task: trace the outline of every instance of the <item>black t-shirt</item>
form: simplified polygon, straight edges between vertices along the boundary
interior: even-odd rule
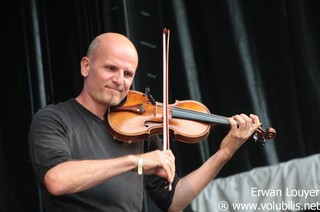
[[[141,211],[143,198],[143,177],[134,172],[127,172],[104,182],[90,189],[75,194],[56,196],[50,195],[45,188],[44,183],[44,177],[46,172],[54,166],[60,163],[71,160],[103,159],[119,157],[130,154],[141,154],[144,150],[144,146],[143,142],[136,142],[129,144],[113,140],[108,132],[105,122],[82,106],[74,98],[70,100],[56,105],[50,105],[38,111],[31,125],[29,137],[30,152],[32,161],[36,176],[39,181],[42,192],[44,205],[47,211]],[[165,190],[166,181],[156,176],[149,176],[147,182],[147,188],[151,196],[160,208],[167,210],[171,203],[177,179],[173,185],[172,191]],[[150,142],[151,146],[156,146],[161,145],[160,140],[153,136],[152,140],[158,140]]]

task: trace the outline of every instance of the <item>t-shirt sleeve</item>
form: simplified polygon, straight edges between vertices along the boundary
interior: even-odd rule
[[[29,134],[29,145],[30,155],[33,167],[38,181],[43,185],[44,181],[44,177],[47,171],[51,168],[59,164],[66,161],[71,160],[71,156],[68,144],[67,134],[66,131],[67,131],[64,119],[61,112],[53,110],[51,107],[47,107],[47,108],[40,110],[35,116],[31,124]]]
[[[175,177],[173,183],[171,184],[172,188],[170,191],[168,188],[168,184],[166,180],[165,179],[155,175],[149,175],[147,181],[147,189],[150,196],[150,197],[160,209],[167,212],[172,202],[176,186],[179,180],[178,176]]]
[[[176,186],[180,178],[176,176],[175,177],[173,183],[171,184],[172,188],[170,191],[168,188],[168,182],[163,178],[156,175],[149,175],[147,178],[147,183],[146,187],[150,197],[160,209],[164,211],[168,211],[169,208],[172,202],[172,201]],[[151,151],[157,149],[161,149],[162,147],[161,139],[157,136],[153,136],[149,141],[149,146],[148,150]]]

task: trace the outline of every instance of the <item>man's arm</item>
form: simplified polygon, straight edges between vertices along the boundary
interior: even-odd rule
[[[231,128],[229,132],[222,142],[218,151],[212,156],[199,168],[193,172],[179,180],[175,192],[172,203],[168,211],[182,211],[208,184],[219,172],[226,163],[230,160],[233,155],[240,147],[254,132],[261,124],[258,117],[254,115],[247,116],[243,114],[232,117],[234,119],[228,119],[231,126]]]
[[[106,180],[130,170],[134,169],[137,165],[137,161],[136,156],[132,155],[122,157],[113,159],[97,160],[67,161],[59,164],[48,170],[44,177],[44,183],[49,193],[53,195],[58,195],[69,194],[79,192],[95,186],[101,183]]]
[[[111,159],[95,160],[67,161],[59,164],[47,171],[44,178],[44,182],[47,189],[52,195],[59,195],[75,193],[91,188],[111,178],[134,169],[138,166],[138,156],[134,155],[125,156]],[[143,172],[146,174],[154,174],[166,178],[169,183],[173,181],[175,171],[174,167],[168,165],[165,161],[168,159],[174,162],[174,157],[171,151],[161,151],[157,150],[148,153],[142,154],[143,162]]]

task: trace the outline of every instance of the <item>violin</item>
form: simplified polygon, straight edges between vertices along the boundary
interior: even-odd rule
[[[109,130],[114,139],[125,142],[130,143],[148,139],[149,136],[154,135],[159,135],[163,133],[163,104],[154,100],[148,89],[145,93],[132,90],[130,90],[122,103],[115,107],[111,107],[106,114],[106,121]],[[175,140],[187,143],[198,143],[204,140],[209,135],[210,129],[217,125],[230,125],[225,116],[211,114],[206,106],[199,102],[191,100],[186,100],[180,101],[176,100],[174,104],[169,104],[168,107],[169,111],[168,115],[169,121],[169,129],[170,137]],[[265,132],[261,127],[256,130],[253,137],[256,140],[260,140],[263,144],[266,140],[273,139],[276,135],[276,130],[272,128],[267,128]]]

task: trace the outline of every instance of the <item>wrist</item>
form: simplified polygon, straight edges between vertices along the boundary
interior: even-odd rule
[[[222,142],[220,146],[219,153],[220,151],[221,156],[227,160],[229,160],[239,148],[241,145],[242,143],[243,142],[231,136],[230,133],[222,140]]]
[[[140,175],[144,174],[143,173],[143,159],[141,155],[139,154],[137,155],[136,156],[136,162],[137,160],[136,164],[137,164],[136,166],[132,171],[136,172]]]
[[[225,163],[229,161],[232,157],[234,153],[226,148],[220,148],[217,152],[217,153],[219,160],[224,162]]]

